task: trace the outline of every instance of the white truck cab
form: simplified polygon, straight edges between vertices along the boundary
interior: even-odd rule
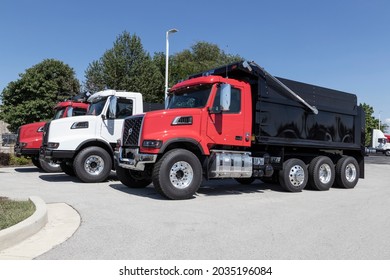
[[[87,99],[90,104],[87,115],[54,120],[46,124],[44,133],[43,142],[40,151],[40,157],[47,161],[53,161],[59,163],[63,171],[69,175],[75,175],[81,180],[85,182],[100,182],[106,180],[114,166],[113,161],[113,154],[117,139],[121,137],[124,118],[136,114],[143,113],[143,102],[141,93],[133,92],[126,92],[111,90],[105,90],[92,95]]]
[[[377,152],[381,152],[387,156],[390,156],[390,143],[389,143],[387,138],[381,130],[377,129],[373,129],[372,134],[372,141],[371,145],[376,151]]]

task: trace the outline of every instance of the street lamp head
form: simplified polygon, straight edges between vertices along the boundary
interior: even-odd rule
[[[168,29],[167,34],[171,33],[175,33],[179,31],[178,30],[174,28],[169,30]]]

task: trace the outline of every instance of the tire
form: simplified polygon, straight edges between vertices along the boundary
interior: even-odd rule
[[[289,159],[283,163],[283,170],[279,170],[279,180],[280,184],[286,191],[293,192],[301,192],[305,187],[308,181],[308,173],[306,165],[302,160],[294,158]]]
[[[36,168],[42,169],[40,162],[40,159],[36,157],[32,157],[31,159],[34,166],[38,167]]]
[[[339,159],[336,165],[336,175],[335,186],[343,188],[350,189],[355,187],[359,179],[360,174],[359,171],[359,166],[355,158],[348,156]]]
[[[387,150],[383,153],[387,156],[390,156],[390,150]]]
[[[62,170],[59,164],[54,163],[53,161],[47,162],[43,160],[40,160],[40,165],[42,170],[48,173],[61,172]]]
[[[325,191],[330,189],[334,183],[335,179],[335,167],[331,159],[325,156],[318,156],[312,160],[310,164],[308,169],[309,179],[309,184],[311,188],[317,190],[321,191]]]
[[[70,162],[64,161],[60,163],[61,170],[66,174],[70,176],[75,176],[75,173],[73,168],[73,164]]]
[[[243,185],[249,185],[253,183],[256,179],[252,177],[248,177],[250,178],[234,178],[234,180]]]
[[[112,168],[112,160],[110,154],[104,149],[100,147],[92,146],[93,147],[88,147],[80,151],[75,158],[73,162],[73,168],[76,175],[81,181],[88,183],[94,183],[101,182],[107,179],[109,175]]]
[[[116,173],[118,178],[121,182],[123,184],[130,188],[144,188],[148,186],[152,181],[150,175],[145,172],[126,169],[119,166],[117,166],[116,169]]]
[[[202,168],[199,159],[190,151],[182,149],[175,149],[166,153],[154,166],[152,177],[153,183],[157,191],[167,198],[175,200],[188,199],[192,197],[199,188],[202,180]]]

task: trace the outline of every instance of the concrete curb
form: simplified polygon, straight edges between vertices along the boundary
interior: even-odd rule
[[[15,225],[0,231],[0,251],[15,245],[35,234],[39,231],[45,226],[48,221],[48,215],[47,206],[45,202],[40,198],[36,196],[32,196],[28,198],[34,203],[36,207],[36,211],[30,217],[19,223]]]

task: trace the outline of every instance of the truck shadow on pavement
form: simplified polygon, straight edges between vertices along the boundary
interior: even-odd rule
[[[15,171],[19,173],[35,173],[37,172],[42,173],[46,173],[42,171],[36,167],[32,166],[31,167],[15,168]]]
[[[50,174],[46,173],[43,175],[39,175],[39,178],[44,181],[51,182],[69,182],[82,183],[82,181],[78,179],[78,178],[74,176],[70,176],[66,174],[62,173],[56,173]]]
[[[38,177],[41,179],[48,182],[68,182],[83,183],[82,181],[75,176],[71,176],[64,173],[48,173],[40,172],[43,174]],[[117,181],[118,180],[115,174],[111,173],[105,182]]]
[[[263,183],[262,181],[258,180],[253,183],[249,185],[243,185],[238,183],[233,180],[228,179],[226,180],[203,181],[201,186],[195,195],[192,199],[196,198],[198,196],[215,196],[238,195],[246,194],[263,193],[266,191],[285,192],[281,186],[277,184]],[[109,186],[114,189],[128,194],[159,200],[167,200],[157,192],[151,184],[145,188],[138,189],[136,188],[129,188],[119,182],[118,184],[110,184]]]
[[[154,199],[157,200],[165,200],[165,198],[160,195],[160,194],[156,192],[152,184],[151,184],[145,188],[131,188],[127,187],[121,183],[120,182],[118,183],[109,185],[112,189],[123,192],[127,194]]]
[[[226,179],[224,180],[216,180],[204,181],[199,189],[197,193],[202,195],[211,196],[232,195],[243,194],[260,193],[264,193],[264,191],[268,191],[285,192],[280,185],[277,184],[265,183],[259,180],[257,180],[251,184],[247,185],[243,185],[231,179]]]

